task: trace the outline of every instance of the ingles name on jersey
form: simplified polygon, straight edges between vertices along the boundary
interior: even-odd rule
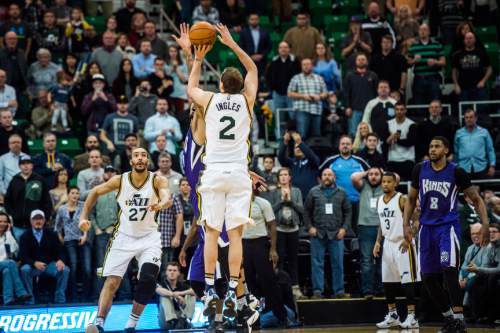
[[[241,104],[233,102],[227,101],[223,101],[216,104],[215,104],[217,111],[230,111],[239,112],[241,105]]]
[[[135,193],[131,198],[126,200],[126,205],[130,207],[144,207],[148,206],[150,198],[141,197],[141,194],[139,193]]]
[[[450,182],[442,181],[434,181],[427,179],[423,179],[422,182],[422,190],[423,194],[424,194],[431,191],[436,191],[440,193],[445,197],[447,197],[449,193],[450,187],[451,189],[451,184]]]

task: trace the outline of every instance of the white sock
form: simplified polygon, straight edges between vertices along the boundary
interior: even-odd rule
[[[215,322],[221,322],[223,321],[223,317],[222,313],[216,313],[215,318]]]
[[[134,328],[136,327],[140,316],[133,313],[132,312],[129,316],[127,323],[125,328],[134,327]]]
[[[447,311],[442,313],[442,314],[445,318],[449,317],[453,317],[454,313],[453,315],[453,312],[451,308]]]
[[[247,305],[247,301],[245,296],[242,297],[237,299],[237,307],[240,312],[243,308],[243,307]]]
[[[390,315],[394,314],[397,315],[397,309],[395,308],[391,308],[393,309],[389,309],[389,313]]]
[[[102,317],[97,317],[95,323],[98,327],[99,326],[103,327],[104,325],[104,321],[106,320]]]
[[[454,313],[453,315],[454,319],[464,320],[464,318],[463,313]]]

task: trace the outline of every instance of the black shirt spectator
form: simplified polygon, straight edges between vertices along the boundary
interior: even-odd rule
[[[9,32],[5,35],[4,42],[5,47],[0,49],[0,68],[5,70],[7,73],[7,83],[15,88],[18,95],[22,92],[23,94],[27,84],[27,75],[28,65],[24,50],[17,47],[17,35],[13,32]]]
[[[62,59],[65,49],[66,45],[65,44],[66,38],[62,30],[62,28],[56,25],[56,17],[54,12],[50,11],[45,11],[43,18],[43,24],[35,34],[34,37],[35,46],[34,49],[46,48],[50,51],[54,59]]]
[[[17,44],[19,48],[24,50],[26,57],[30,54],[32,39],[32,34],[31,29],[27,23],[22,20],[21,9],[18,4],[13,3],[9,7],[8,12],[9,18],[0,28],[0,40],[2,40],[6,33],[10,31],[15,33],[17,38],[18,43]]]
[[[393,48],[393,43],[392,36],[388,35],[382,36],[381,48],[381,52],[374,54],[371,59],[370,64],[370,69],[377,74],[379,80],[384,80],[389,81],[390,91],[397,91],[404,92],[406,85],[407,70],[408,68],[406,59]]]
[[[117,23],[117,31],[122,32],[128,34],[131,30],[131,23],[133,15],[137,13],[141,13],[146,14],[142,9],[136,8],[136,0],[125,0],[125,7],[118,10],[115,14],[116,19]]]
[[[259,26],[259,16],[256,14],[250,14],[248,20],[248,25],[243,28],[240,33],[239,46],[248,54],[249,54],[256,64],[260,73],[264,73],[267,62],[267,57],[272,48],[272,43],[268,31]],[[254,39],[254,34],[259,37]],[[256,41],[258,45],[254,45]]]
[[[361,157],[365,161],[372,167],[376,167],[380,168],[385,169],[386,164],[384,155],[380,152],[378,150],[380,142],[377,134],[373,133],[369,133],[366,137],[365,142],[365,146],[362,150],[357,153],[357,156]]]
[[[8,140],[11,135],[16,134],[20,135],[23,141],[22,146],[22,151],[28,154],[28,148],[26,136],[24,130],[16,125],[16,126],[12,125],[13,118],[11,110],[6,109],[2,109],[4,110],[0,110],[0,155],[6,154],[9,150],[8,144]]]
[[[58,238],[56,233],[52,230],[46,227],[43,231],[43,235],[39,244],[31,229],[26,232],[21,236],[20,243],[20,249],[19,258],[24,266],[25,264],[33,266],[35,261],[39,261],[48,264],[48,263],[64,259],[64,248]]]
[[[387,34],[391,35],[393,40],[396,40],[394,31],[392,27],[388,21],[384,18],[380,16],[380,8],[378,2],[372,1],[369,5],[367,10],[368,14],[367,18],[363,19],[362,24],[363,31],[370,33],[372,42],[373,43],[372,54],[380,53],[381,48],[381,44],[382,36],[387,35]]]
[[[147,80],[151,85],[151,92],[159,97],[163,98],[168,99],[172,93],[174,89],[173,84],[173,80],[172,76],[165,74],[165,61],[161,58],[157,57],[154,61],[154,72],[148,75]]]
[[[266,73],[266,79],[269,91],[275,92],[280,95],[287,96],[288,86],[292,77],[301,72],[300,64],[294,55],[290,54],[289,44],[283,41],[279,44],[278,55],[274,57]]]

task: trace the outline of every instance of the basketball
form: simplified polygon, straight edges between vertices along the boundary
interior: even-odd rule
[[[215,43],[216,35],[216,31],[214,27],[208,22],[202,21],[203,22],[198,22],[192,26],[189,32],[189,37],[193,45],[212,45]]]

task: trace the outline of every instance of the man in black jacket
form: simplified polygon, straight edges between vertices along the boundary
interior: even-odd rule
[[[259,15],[255,13],[251,13],[248,17],[248,26],[244,27],[240,33],[239,46],[248,54],[249,54],[256,64],[258,68],[259,73],[264,73],[267,62],[268,53],[271,51],[272,45],[268,31],[267,31],[259,26]]]
[[[28,153],[27,139],[23,129],[18,126],[13,125],[13,116],[12,112],[8,109],[0,109],[0,156],[8,152],[9,152],[9,144],[8,146],[9,137],[14,134],[18,134],[22,139],[22,149],[21,149],[24,153]]]
[[[55,232],[49,229],[44,229],[45,221],[45,215],[43,211],[37,209],[30,212],[31,230],[24,233],[20,240],[20,252],[19,257],[22,263],[21,272],[21,277],[29,294],[33,294],[33,277],[46,275],[56,279],[55,303],[65,303],[66,299],[65,292],[69,276],[69,269],[63,261],[64,249]],[[26,303],[29,304],[34,304],[34,296]]]
[[[24,50],[18,48],[16,32],[10,31],[4,35],[4,48],[0,49],[0,68],[7,72],[7,83],[15,88],[18,98],[22,92],[23,93],[27,85],[27,75],[28,65]]]
[[[19,161],[19,166],[22,171],[13,177],[7,189],[4,202],[6,210],[12,217],[14,222],[13,227],[14,235],[18,241],[22,234],[30,228],[30,213],[34,210],[39,209],[43,211],[47,217],[51,215],[52,205],[48,188],[44,181],[43,177],[33,172],[33,162],[29,156],[22,156]]]

